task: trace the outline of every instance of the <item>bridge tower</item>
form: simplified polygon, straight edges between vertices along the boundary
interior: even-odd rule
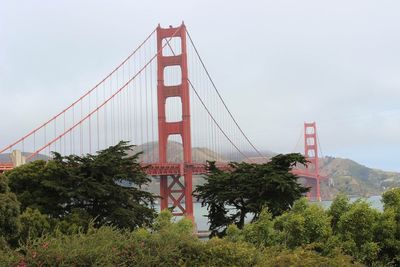
[[[308,183],[312,183],[313,185],[311,190],[314,191],[313,194],[309,191],[308,197],[315,196],[318,201],[321,201],[320,186],[319,163],[318,152],[317,131],[315,122],[308,123],[304,122],[304,141],[305,157],[309,162],[307,166],[307,172],[309,175],[309,177],[313,177],[315,179],[307,179]]]
[[[157,80],[158,124],[159,146],[159,163],[164,164],[168,163],[167,153],[168,139],[169,135],[180,135],[182,140],[183,148],[183,162],[180,163],[180,175],[160,175],[160,181],[161,210],[167,209],[170,203],[180,211],[173,214],[176,216],[185,216],[194,221],[193,212],[192,187],[192,178],[193,172],[192,168],[190,111],[190,104],[187,61],[186,28],[183,23],[178,27],[161,28],[159,24],[157,28]],[[182,117],[181,121],[173,122],[168,122],[166,116],[166,102],[169,97],[179,97],[182,105]],[[181,83],[177,85],[166,85],[164,77],[166,68],[175,66],[180,67],[181,75]],[[164,47],[168,47],[165,42],[169,42],[173,38],[179,38],[180,42],[181,54],[165,55],[163,53]]]

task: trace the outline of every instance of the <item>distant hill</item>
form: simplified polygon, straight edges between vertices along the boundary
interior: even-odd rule
[[[322,173],[331,179],[333,185],[329,187],[329,181],[327,180],[323,181],[321,187],[321,192],[324,198],[331,198],[339,192],[343,192],[349,195],[365,196],[378,195],[380,194],[388,188],[400,186],[400,173],[394,172],[388,172],[367,167],[349,159],[330,157],[326,157],[320,160],[320,168]]]
[[[213,161],[228,162],[229,160],[223,155],[221,155],[207,148],[194,147],[192,150],[192,162],[204,163],[208,160]],[[144,153],[140,157],[140,161],[158,161],[158,142],[152,142],[148,143],[142,145],[136,146],[133,151],[135,153],[142,151]],[[183,148],[182,144],[174,141],[169,141],[167,148],[167,156],[169,162],[182,162],[183,158]]]
[[[389,188],[400,186],[400,173],[394,172],[388,172],[367,167],[352,160],[327,156],[319,160],[320,170],[320,174],[325,176],[328,178],[321,181],[321,193],[323,199],[333,199],[340,191],[348,195],[361,196],[379,195]],[[249,159],[253,162],[265,162],[265,159],[260,157],[252,157]],[[277,153],[264,153],[267,157],[271,157]]]

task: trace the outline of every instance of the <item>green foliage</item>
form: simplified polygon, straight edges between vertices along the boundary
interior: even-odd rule
[[[116,253],[118,248],[124,247],[129,241],[129,235],[112,227],[101,227],[97,229],[91,228],[86,234],[78,233],[70,235],[59,234],[56,236],[43,236],[42,238],[31,240],[24,246],[20,249],[25,255],[24,259],[28,266],[111,266],[117,261],[118,257]]]
[[[388,262],[390,262],[394,265],[400,265],[400,188],[395,188],[385,192],[382,196],[382,200],[384,204],[384,212],[380,217],[378,222],[378,226],[375,233],[377,242],[379,242],[381,249],[379,254],[379,258]]]
[[[46,215],[40,213],[40,211],[36,209],[27,208],[20,216],[21,226],[20,240],[25,241],[29,238],[33,239],[37,238],[50,231],[50,224],[48,219]]]
[[[351,257],[341,254],[343,253],[338,252],[330,257],[325,257],[319,254],[312,250],[300,248],[297,248],[293,250],[282,249],[276,248],[268,248],[264,250],[263,256],[259,263],[255,266],[270,267],[283,267],[290,266],[307,267],[311,266],[316,267],[331,267],[354,266],[363,266],[357,263],[353,263]]]
[[[302,245],[314,243],[325,243],[331,235],[332,233],[330,225],[330,219],[326,212],[320,206],[313,204],[310,205],[304,197],[294,203],[293,209],[276,218],[275,223],[275,228],[279,231],[278,235],[281,243],[290,248],[294,248]]]
[[[0,266],[16,266],[17,263],[19,263],[21,256],[16,252],[12,250],[8,247],[6,246],[4,246],[0,248]]]
[[[72,155],[63,157],[55,152],[54,159],[47,162],[37,161],[23,165],[11,171],[6,173],[12,191],[16,193],[22,204],[23,211],[27,208],[38,209],[41,213],[49,215],[52,219],[60,219],[65,223],[70,221],[77,226],[86,227],[90,218],[94,219],[95,226],[108,225],[114,225],[118,227],[131,229],[145,224],[149,226],[155,215],[152,205],[155,197],[150,193],[140,189],[150,181],[137,161],[139,154],[129,156],[128,153],[133,147],[122,141],[117,144],[99,152],[95,155],[78,156]]]
[[[349,210],[342,215],[338,223],[338,234],[343,243],[343,247],[346,252],[353,256],[358,260],[368,263],[370,263],[376,260],[379,250],[378,244],[374,242],[374,232],[377,226],[377,222],[379,217],[379,212],[371,208],[369,204],[364,201],[357,201],[351,205]]]
[[[255,266],[260,259],[261,254],[259,250],[247,243],[243,242],[237,242],[235,243],[216,237],[207,242],[205,246],[205,257],[204,266]]]
[[[19,215],[20,213],[20,204],[17,199],[14,193],[10,192],[7,183],[7,179],[4,175],[0,175],[0,237],[1,241],[12,241],[18,237],[21,227]]]
[[[379,213],[371,208],[365,203],[359,201],[352,205],[348,204],[347,200],[340,197],[335,202],[347,205],[335,205],[332,210],[326,211],[318,204],[311,204],[304,198],[297,200],[291,210],[285,212],[280,216],[274,218],[264,210],[258,220],[247,225],[241,230],[234,225],[228,227],[226,239],[232,242],[253,244],[259,248],[265,248],[264,253],[269,256],[260,260],[260,266],[351,266],[352,257],[367,264],[376,264],[381,251],[381,242],[377,242],[378,229],[387,243],[394,240],[390,238],[393,231],[393,217],[378,217]],[[337,235],[333,235],[331,222],[333,218],[328,214],[336,214],[339,221]],[[343,224],[354,217],[358,217],[349,230]],[[381,262],[389,263],[392,259],[390,255],[386,255],[386,260]],[[351,256],[343,256],[342,250]],[[363,240],[366,240],[356,244],[355,240]],[[381,219],[387,223],[379,223]],[[359,226],[361,233],[356,231]],[[348,208],[342,210],[343,206]]]
[[[305,218],[301,214],[295,213],[290,214],[286,213],[276,219],[275,226],[279,233],[279,241],[285,246],[292,248],[299,246],[304,243],[306,239],[305,232]]]
[[[276,235],[273,224],[272,218],[272,214],[264,208],[259,217],[255,222],[245,225],[243,229],[244,240],[257,246],[270,246],[276,244]]]
[[[95,224],[93,219],[90,214],[88,214],[85,210],[79,209],[73,209],[70,214],[67,215],[61,219],[52,219],[51,222],[52,229],[54,229],[63,233],[68,234],[76,233],[80,231],[84,232],[88,230],[90,224]]]
[[[193,227],[191,221],[183,219],[175,223],[171,222],[171,214],[166,210],[160,214],[156,220],[152,229],[139,228],[130,232],[107,226],[97,228],[89,227],[87,233],[80,232],[67,235],[59,232],[52,235],[45,235],[37,239],[29,239],[20,250],[23,254],[18,256],[7,250],[0,251],[0,255],[8,255],[7,262],[9,266],[15,264],[21,259],[29,266],[288,266],[283,264],[288,263],[298,266],[314,266],[303,263],[323,263],[315,266],[336,266],[341,263],[345,266],[352,266],[348,257],[338,254],[331,257],[323,257],[309,250],[297,249],[292,252],[276,247],[263,248],[257,240],[257,246],[243,240],[236,242],[228,239],[214,238],[206,242],[200,241],[193,233]],[[271,229],[271,216],[267,211],[263,211],[256,227],[251,229],[259,233],[264,225]],[[251,231],[244,229],[240,231]]]
[[[384,209],[386,210],[391,208],[394,209],[400,210],[400,187],[398,188],[394,188],[389,190],[382,194],[382,201],[384,204]]]
[[[273,246],[276,242],[276,232],[275,232],[271,213],[267,209],[263,209],[258,219],[254,223],[246,224],[242,230],[238,229],[236,225],[229,225],[226,232],[226,239],[235,242],[243,241],[254,245],[258,247],[267,246]]]
[[[21,203],[21,210],[24,210],[28,207],[40,210],[41,213],[47,214],[55,218],[60,217],[64,215],[64,203],[68,203],[67,191],[68,187],[64,185],[68,180],[66,172],[60,168],[59,169],[54,161],[49,161],[47,165],[45,161],[39,160],[19,166],[5,174],[8,178],[11,191],[15,193]]]
[[[263,207],[267,207],[274,217],[289,209],[295,200],[301,197],[308,189],[304,187],[297,182],[298,177],[294,175],[290,172],[296,164],[306,164],[305,158],[299,154],[294,153],[285,155],[278,155],[274,157],[267,163],[263,164],[235,163],[230,163],[230,171],[225,171],[219,170],[213,161],[208,163],[208,173],[205,178],[205,183],[197,187],[193,194],[201,201],[203,206],[207,206],[209,214],[208,215],[212,235],[224,234],[228,225],[234,223],[241,229],[243,229],[246,215],[252,214],[254,221],[259,217]]]
[[[328,257],[315,252],[312,248],[298,248],[291,250],[277,246],[265,246],[273,232],[271,228],[271,215],[265,209],[261,214],[256,226],[240,230],[235,226],[230,227],[228,232],[234,229],[241,232],[242,240],[231,240],[231,233],[224,239],[214,238],[206,242],[200,241],[193,233],[193,227],[191,221],[183,219],[175,223],[171,222],[171,214],[167,211],[162,212],[156,220],[152,229],[139,228],[133,231],[124,230],[109,226],[102,226],[96,229],[90,224],[87,232],[78,232],[70,234],[65,234],[57,231],[51,234],[47,234],[35,239],[29,239],[19,250],[21,254],[12,251],[6,247],[0,250],[0,265],[5,266],[15,266],[20,262],[30,266],[222,266],[360,266],[351,262],[351,257],[342,255],[338,249]],[[263,235],[259,240],[256,233]],[[264,227],[270,230],[265,231]],[[242,239],[248,239],[248,242]]]
[[[334,233],[336,234],[338,230],[338,223],[341,216],[350,209],[350,205],[349,198],[343,194],[340,194],[335,197],[328,211],[328,213],[331,217],[331,224],[333,232]]]
[[[64,234],[59,232],[55,235],[44,236],[35,240],[29,240],[27,244],[21,249],[25,256],[24,259],[28,266],[149,266],[180,266],[186,264],[192,266],[201,266],[203,261],[207,261],[205,251],[205,246],[193,233],[193,229],[192,222],[186,219],[183,219],[176,223],[170,223],[171,214],[168,212],[162,212],[156,220],[157,229],[151,231],[143,228],[139,228],[132,232],[127,231],[108,226],[103,226],[99,228],[94,228],[90,226],[87,233],[80,232],[71,234]]]

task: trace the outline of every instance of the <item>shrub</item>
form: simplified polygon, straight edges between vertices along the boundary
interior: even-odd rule
[[[280,249],[271,247],[273,248],[266,248],[261,259],[257,265],[257,266],[270,267],[282,267],[291,266],[306,267],[310,266],[317,267],[329,267],[356,266],[363,266],[357,263],[352,263],[352,258],[348,256],[344,255],[339,252],[335,255],[331,257],[325,257],[320,255],[314,251],[306,249],[301,248],[297,248],[294,250]]]
[[[217,238],[213,238],[207,242],[205,246],[205,257],[201,262],[206,266],[253,266],[257,264],[261,255],[259,250],[258,250],[253,246],[245,242],[236,242],[236,243],[223,239]]]
[[[48,233],[50,230],[50,224],[46,215],[41,214],[39,210],[35,209],[28,208],[20,215],[21,227],[20,240],[25,241],[29,238],[34,239],[39,237],[43,235],[41,234]]]
[[[313,204],[308,204],[307,200],[303,198],[295,202],[293,209],[276,218],[275,221],[275,228],[278,232],[277,234],[280,243],[290,248],[294,248],[303,245],[318,242],[322,243],[326,242],[332,233],[330,223],[330,219],[324,210],[320,206]]]

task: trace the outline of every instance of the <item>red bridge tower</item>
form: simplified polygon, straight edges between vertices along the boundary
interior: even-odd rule
[[[157,48],[158,52],[157,57],[158,64],[157,75],[158,82],[157,87],[158,115],[159,149],[159,163],[164,164],[168,163],[167,153],[168,139],[169,135],[180,135],[182,140],[183,148],[183,162],[180,163],[180,174],[172,175],[160,175],[160,182],[161,209],[167,209],[170,203],[180,211],[174,213],[175,217],[184,215],[193,220],[192,179],[193,171],[192,167],[190,115],[190,105],[188,75],[187,60],[186,33],[186,26],[182,23],[181,27],[173,28],[174,27],[165,28],[157,27]],[[182,105],[182,120],[175,122],[168,122],[166,119],[166,102],[168,97],[180,97]],[[181,84],[171,86],[165,84],[164,74],[166,68],[176,66],[180,67],[181,73]],[[180,38],[181,54],[167,55],[163,55],[163,48],[165,42],[168,42],[173,38]],[[183,181],[180,179],[183,175]]]
[[[309,162],[307,166],[306,174],[307,186],[311,186],[311,190],[308,194],[308,198],[311,198],[311,196],[315,196],[317,201],[321,201],[320,185],[319,165],[317,136],[316,123],[314,122],[310,123],[304,123],[304,139],[305,157]]]

